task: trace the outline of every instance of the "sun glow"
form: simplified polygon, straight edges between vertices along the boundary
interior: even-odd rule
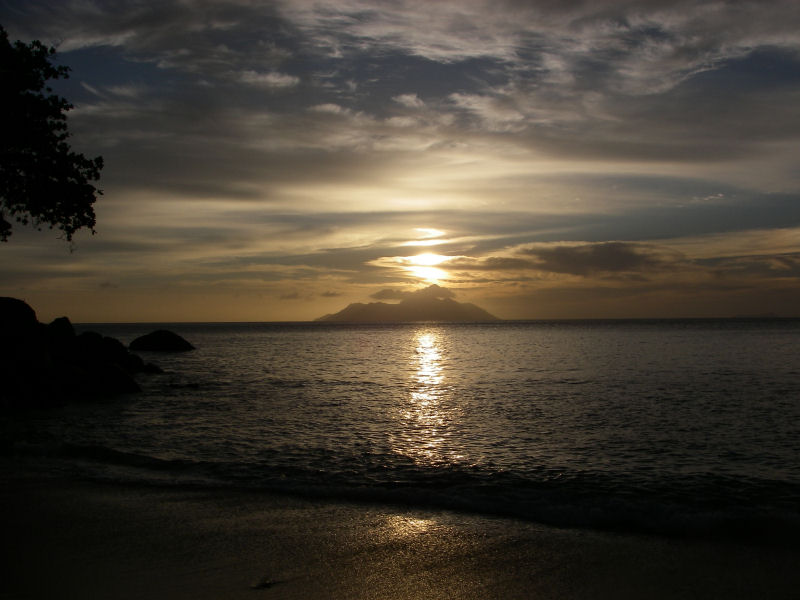
[[[409,273],[418,278],[428,282],[435,283],[446,277],[447,273],[444,270],[434,267],[446,261],[451,257],[430,253],[424,253],[415,256],[405,257],[405,268]]]
[[[405,242],[402,246],[432,246],[444,244],[448,241],[444,239],[427,239],[423,240],[417,240]]]
[[[430,253],[426,253],[418,255],[412,257],[408,257],[410,264],[417,266],[435,266],[449,259],[451,257]]]
[[[415,231],[419,232],[419,237],[426,239],[429,238],[435,238],[443,236],[446,232],[438,229],[432,228],[415,228]]]
[[[434,267],[416,266],[406,267],[407,272],[419,279],[432,283],[436,283],[446,277],[446,272],[440,269]]]
[[[419,232],[419,239],[409,241],[402,244],[405,246],[430,246],[443,244],[448,241],[445,239],[440,239],[445,235],[444,231],[432,228],[415,228],[415,231]]]

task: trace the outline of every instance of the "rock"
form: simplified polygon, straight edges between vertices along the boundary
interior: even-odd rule
[[[129,346],[130,350],[143,351],[174,352],[181,352],[195,349],[190,343],[176,333],[166,330],[157,330],[131,341]]]
[[[22,300],[8,297],[0,297],[0,405],[9,406],[17,404],[32,405],[39,405],[47,401],[49,394],[49,373],[51,365],[42,329],[36,317],[35,311]]]
[[[3,366],[10,369],[20,361],[29,361],[42,358],[43,334],[42,328],[37,320],[35,311],[24,301],[8,297],[0,297],[0,355],[3,359]]]
[[[141,357],[126,350],[124,360],[120,363],[127,372],[132,373],[136,373],[145,372],[147,367],[145,363]]]
[[[69,361],[74,355],[76,347],[76,333],[71,323],[67,317],[59,317],[44,327],[44,330],[51,359],[55,361]]]
[[[113,337],[103,336],[101,344],[106,361],[114,363],[122,367],[126,370],[132,373],[137,372],[141,367],[143,362],[140,357],[130,353],[123,343]]]
[[[103,361],[105,356],[104,351],[103,336],[96,332],[90,331],[86,331],[78,335],[76,341],[77,355],[81,360],[90,362]]]
[[[109,364],[101,365],[97,369],[90,373],[92,378],[90,382],[90,387],[87,391],[96,395],[110,395],[133,393],[141,391],[140,387],[133,377],[122,367],[114,362]]]
[[[50,340],[70,340],[76,337],[76,333],[72,324],[68,318],[64,316],[55,319],[47,325],[47,334]]]
[[[24,302],[14,298],[0,297],[0,406],[18,408],[42,408],[60,405],[72,400],[100,399],[119,394],[137,392],[141,390],[133,376],[138,373],[157,373],[161,371],[157,366],[145,363],[140,357],[132,353],[118,340],[93,332],[76,333],[68,317],[59,317],[47,325],[39,323],[34,310]]]
[[[32,333],[39,325],[35,312],[28,304],[21,300],[9,297],[0,297],[0,338],[13,338]]]

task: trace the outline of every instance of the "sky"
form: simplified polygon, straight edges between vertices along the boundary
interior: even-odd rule
[[[95,235],[83,232],[70,245],[54,232],[18,228],[0,248],[0,294],[26,299],[44,321],[65,314],[76,322],[262,321],[311,320],[354,303],[395,297],[436,284],[504,319],[698,317],[769,314],[800,317],[800,3],[795,1],[573,1],[151,0],[0,0],[0,21],[12,40],[39,40],[58,49],[57,62],[71,67],[71,77],[53,87],[76,106],[68,115],[73,150],[104,159]]]

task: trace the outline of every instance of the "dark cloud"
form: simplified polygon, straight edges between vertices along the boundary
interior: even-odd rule
[[[442,265],[446,269],[454,271],[521,271],[530,270],[543,272],[585,276],[608,274],[663,271],[675,268],[676,263],[684,259],[676,253],[643,244],[620,242],[603,242],[588,244],[563,244],[543,245],[517,249],[511,256],[492,256],[479,259],[459,258]]]
[[[739,277],[744,276],[774,279],[795,279],[800,280],[800,253],[788,253],[784,254],[771,254],[740,256],[698,260],[697,263],[707,268],[720,276],[729,277]]]
[[[320,119],[300,119],[296,109],[332,102],[381,118],[404,112],[391,98],[415,92],[434,110],[460,116],[469,133],[508,129],[503,119],[514,118],[514,140],[559,155],[604,158],[696,160],[731,157],[750,152],[746,144],[797,135],[786,123],[797,123],[797,51],[800,44],[791,20],[798,10],[793,3],[775,3],[769,12],[755,2],[739,2],[736,11],[694,3],[568,3],[555,9],[544,3],[510,4],[507,15],[479,2],[426,14],[404,4],[379,8],[358,2],[312,8],[307,5],[202,3],[198,6],[177,2],[108,4],[67,2],[45,8],[36,4],[13,20],[19,32],[62,38],[65,50],[99,46],[119,68],[92,67],[93,85],[109,80],[125,83],[120,74],[156,82],[158,103],[139,100],[125,109],[140,130],[184,135],[202,130],[205,146],[225,161],[223,141],[260,135],[252,117],[275,113],[294,117],[268,120],[270,139],[300,136],[304,130],[324,139]],[[249,85],[238,74],[260,75],[263,81],[296,78],[301,84],[265,97],[263,87]],[[123,135],[126,126],[118,120],[124,106],[114,101],[107,126],[98,114],[92,117],[92,129]],[[437,43],[411,29],[423,21],[438,30]],[[437,134],[461,137],[466,133],[449,128]],[[184,155],[165,145],[162,157]],[[449,100],[456,94],[465,100],[457,110]],[[330,55],[331,45],[341,49],[338,58]],[[774,107],[787,113],[775,119]],[[734,130],[738,143],[727,143]]]
[[[370,297],[377,300],[392,300],[401,301],[410,298],[442,299],[455,297],[455,293],[451,290],[436,284],[433,284],[425,288],[409,291],[394,289],[384,289],[371,295]]]
[[[662,257],[654,254],[652,249],[644,246],[620,242],[608,242],[586,245],[570,246],[538,247],[523,249],[519,252],[535,259],[537,269],[544,271],[585,276],[600,272],[644,271],[664,268],[665,263]]]
[[[515,271],[533,269],[538,269],[538,265],[534,262],[527,259],[515,257],[505,257],[496,256],[479,259],[464,257],[459,257],[442,265],[442,267],[452,271]]]
[[[613,120],[596,122],[561,135],[546,130],[541,140],[532,137],[531,144],[542,144],[558,154],[571,153],[576,156],[598,155],[604,150],[608,155],[641,160],[715,161],[761,153],[765,143],[800,138],[800,54],[795,50],[763,48],[741,57],[730,58],[715,64],[713,69],[695,74],[662,93],[624,97],[610,92],[602,106]]]
[[[800,300],[800,284],[789,280],[755,285],[748,281],[686,282],[649,283],[641,285],[565,286],[544,287],[535,291],[522,291],[514,297],[487,302],[484,306],[510,318],[598,318],[713,317],[771,313],[783,316],[797,315],[796,305]]]
[[[62,58],[75,69],[68,88],[77,105],[72,121],[81,144],[101,149],[106,157],[106,182],[113,189],[161,190],[181,196],[270,202],[279,196],[282,185],[313,182],[334,184],[380,182],[397,163],[399,151],[383,148],[387,140],[401,140],[401,133],[386,123],[393,116],[418,119],[427,126],[431,144],[470,144],[485,135],[489,144],[518,145],[558,157],[610,160],[697,162],[751,156],[769,142],[800,137],[798,39],[792,20],[798,9],[792,2],[776,2],[768,12],[757,2],[738,2],[735,10],[695,3],[506,3],[505,13],[487,3],[447,4],[429,14],[410,5],[266,3],[98,2],[32,3],[10,15],[14,34],[62,42]],[[411,109],[392,99],[415,93],[425,106]],[[319,105],[337,106],[341,114],[308,111]],[[135,97],[111,93],[113,88],[139,89]],[[422,21],[437,34],[431,37],[414,30]],[[83,81],[98,94],[79,88]]]
[[[414,297],[442,299],[455,297],[455,293],[451,290],[436,284],[433,284],[428,287],[413,291],[412,293]]]
[[[406,291],[391,289],[384,289],[369,296],[372,298],[378,300],[401,300],[407,297],[411,293]]]

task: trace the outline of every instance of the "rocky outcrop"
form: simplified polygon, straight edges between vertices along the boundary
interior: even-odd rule
[[[179,335],[168,330],[157,330],[135,339],[129,346],[131,350],[142,351],[171,352],[181,352],[193,350],[195,348],[191,344]]]
[[[34,310],[23,301],[13,298],[1,297],[0,305],[0,405],[7,407],[43,407],[59,405],[72,400],[101,398],[119,394],[139,391],[140,387],[134,378],[136,373],[161,371],[156,366],[147,364],[138,356],[132,353],[118,340],[93,332],[76,333],[68,318],[61,317],[48,324],[39,323]]]

